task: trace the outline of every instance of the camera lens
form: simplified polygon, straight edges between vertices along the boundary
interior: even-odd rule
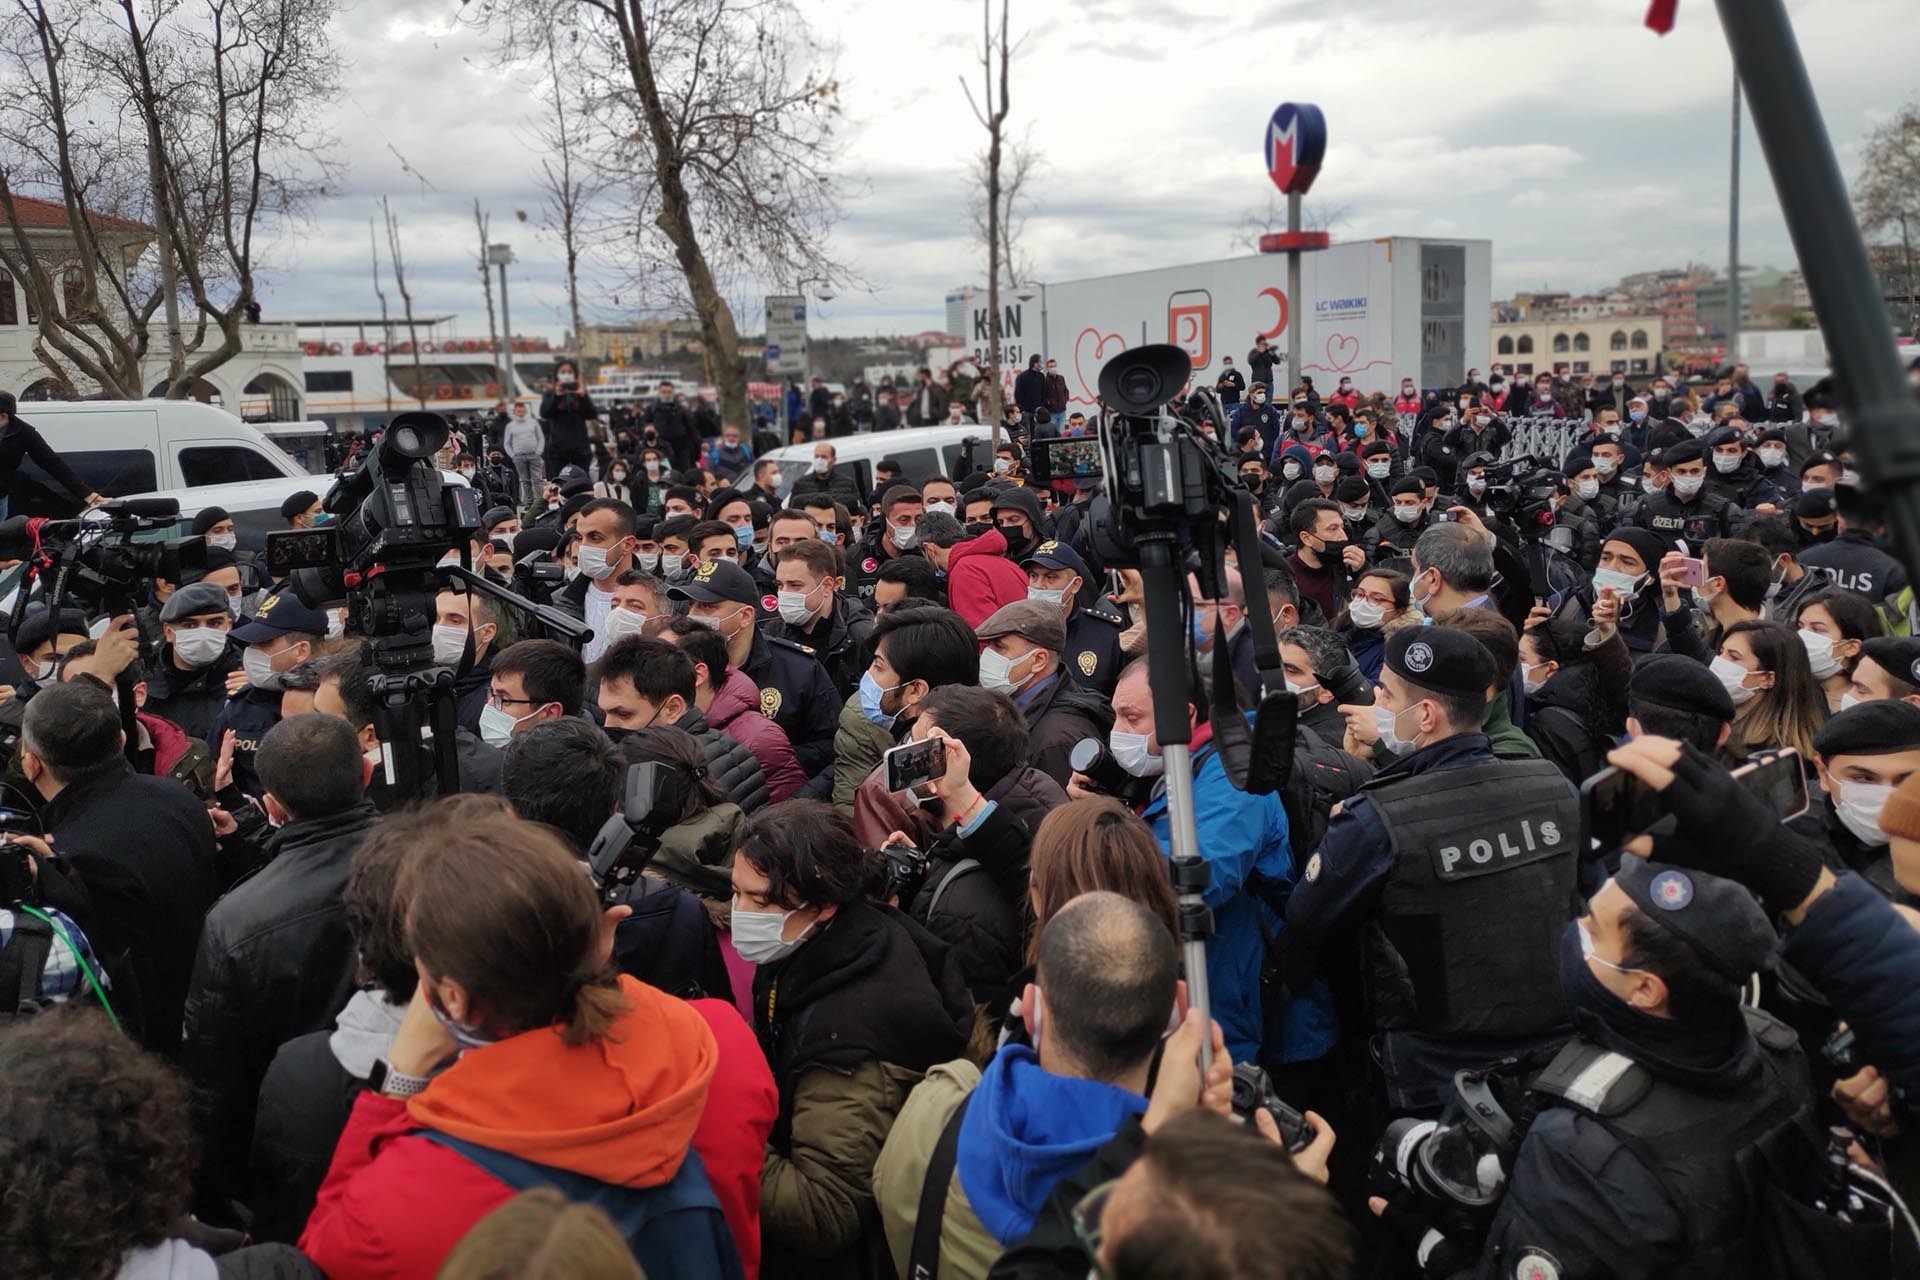
[[[393,444],[396,449],[409,456],[416,456],[421,443],[417,431],[410,426],[399,426],[393,430]]]
[[[1137,366],[1126,371],[1119,380],[1120,390],[1127,401],[1138,404],[1152,403],[1160,399],[1161,381],[1153,369],[1143,366]]]

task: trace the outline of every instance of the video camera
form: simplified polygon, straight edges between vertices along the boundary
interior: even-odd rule
[[[1520,455],[1487,466],[1488,486],[1483,497],[1489,510],[1514,526],[1524,541],[1550,540],[1556,526],[1554,501],[1561,479],[1560,473],[1530,455]]]
[[[643,761],[628,768],[621,809],[604,822],[585,854],[589,870],[606,906],[623,902],[657,850],[662,836],[681,820],[693,780],[687,770],[659,761]]]
[[[93,613],[122,614],[147,601],[155,577],[176,584],[206,568],[206,543],[200,536],[136,543],[135,536],[172,525],[179,519],[179,503],[173,499],[120,498],[103,503],[75,519],[59,521],[19,516],[0,523],[0,558],[28,561],[31,578],[22,584],[9,630],[17,629],[32,584],[49,580],[47,600],[54,609],[74,600]]]

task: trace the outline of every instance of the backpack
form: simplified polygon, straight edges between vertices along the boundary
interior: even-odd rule
[[[1318,846],[1328,826],[1334,806],[1356,792],[1372,775],[1372,768],[1346,752],[1328,744],[1308,729],[1296,729],[1293,765],[1280,794],[1288,816],[1290,843],[1296,865],[1303,867]]]
[[[689,1149],[673,1179],[656,1187],[634,1188],[605,1183],[582,1174],[546,1166],[432,1130],[422,1130],[419,1135],[466,1158],[510,1187],[516,1193],[536,1187],[551,1187],[573,1203],[593,1205],[607,1214],[650,1280],[743,1280],[744,1271],[730,1230],[697,1153]]]

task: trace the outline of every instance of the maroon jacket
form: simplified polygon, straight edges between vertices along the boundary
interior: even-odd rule
[[[729,668],[727,677],[705,713],[707,723],[747,747],[759,763],[768,784],[771,803],[778,803],[792,797],[807,781],[786,733],[760,711],[760,691],[754,681],[738,668]]]

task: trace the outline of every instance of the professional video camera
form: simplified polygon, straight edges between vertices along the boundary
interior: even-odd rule
[[[1519,625],[1534,602],[1584,587],[1588,576],[1575,559],[1573,528],[1558,522],[1555,498],[1565,484],[1559,471],[1532,455],[1520,455],[1487,466],[1488,486],[1483,497],[1490,512],[1516,532],[1520,542],[1519,555],[1510,563],[1499,563],[1510,554],[1505,546],[1496,546],[1496,565],[1504,581],[1527,586],[1528,595],[1515,595],[1503,611]]]
[[[644,761],[628,768],[621,808],[604,823],[586,852],[587,867],[606,905],[616,905],[626,900],[639,876],[655,854],[665,833],[681,820],[693,780],[689,772],[666,762]]]
[[[45,586],[50,607],[59,608],[71,599],[94,613],[121,614],[149,601],[152,580],[157,577],[175,583],[205,568],[205,540],[197,536],[153,542],[134,542],[136,535],[173,525],[179,517],[177,500],[124,498],[107,501],[75,519],[58,521],[18,516],[0,523],[0,559],[27,561],[28,575],[18,596],[9,630],[16,629],[33,585]]]
[[[469,544],[480,523],[480,493],[467,485],[447,482],[432,460],[451,434],[444,418],[428,411],[399,413],[356,469],[339,477],[321,502],[333,521],[315,528],[271,533],[267,539],[268,568],[312,608],[346,602],[349,628],[364,636],[387,783],[403,796],[419,796],[425,776],[436,774],[441,795],[460,789],[452,744],[455,736],[454,669],[436,663],[432,639],[436,595],[445,586],[478,591],[534,615],[549,632],[576,639],[588,633],[578,620],[518,596],[471,569]],[[459,565],[441,565],[450,552],[458,552]]]

